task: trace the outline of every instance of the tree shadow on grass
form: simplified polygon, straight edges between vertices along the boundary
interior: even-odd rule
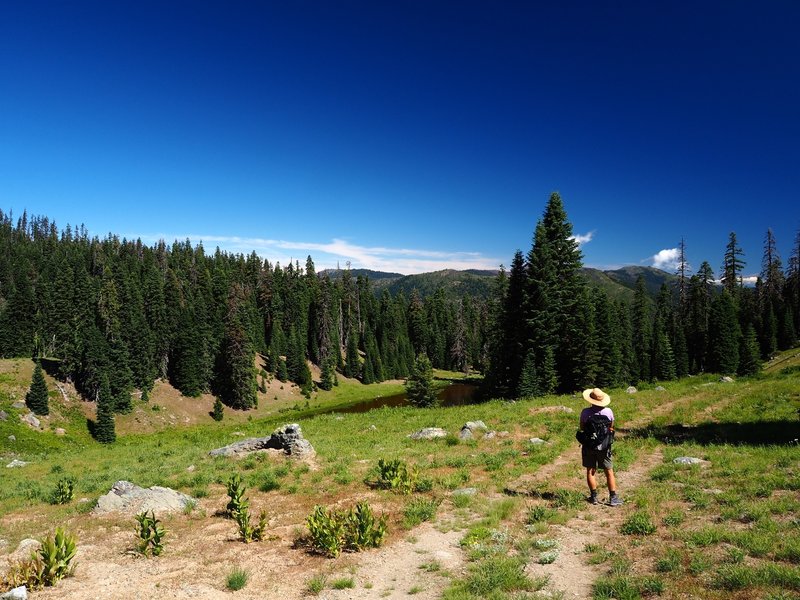
[[[744,423],[727,422],[717,423],[706,423],[694,426],[687,426],[676,424],[659,426],[655,425],[629,430],[626,435],[630,438],[654,438],[665,444],[694,443],[704,445],[730,444],[735,445],[778,445],[797,444],[800,437],[800,421],[757,421]]]

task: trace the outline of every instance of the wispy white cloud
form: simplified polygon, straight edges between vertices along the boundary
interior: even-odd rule
[[[581,246],[593,240],[595,232],[591,231],[585,234],[575,234],[569,237],[574,240]]]
[[[679,259],[679,248],[672,248],[670,249],[663,249],[651,257],[653,267],[660,269],[669,271],[674,270],[678,267]]]
[[[750,287],[754,287],[758,279],[758,275],[752,275],[750,276],[746,276],[742,277],[742,282],[744,286]]]
[[[445,269],[497,269],[502,260],[485,256],[479,252],[456,251],[451,252],[421,249],[360,246],[336,237],[327,243],[230,236],[200,235],[152,235],[140,237],[147,242],[154,242],[163,239],[168,241],[189,239],[194,243],[202,242],[205,247],[217,246],[228,252],[248,254],[253,251],[274,263],[279,262],[283,265],[298,259],[304,265],[306,255],[311,255],[317,269],[344,267],[349,260],[352,268],[361,268],[406,274],[420,273]]]

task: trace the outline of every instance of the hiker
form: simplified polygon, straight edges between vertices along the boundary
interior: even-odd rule
[[[622,499],[617,495],[616,482],[613,470],[612,459],[612,447],[614,435],[613,423],[615,418],[612,411],[608,406],[611,401],[610,396],[598,388],[583,390],[583,398],[592,405],[582,410],[580,417],[580,428],[576,435],[582,446],[582,463],[586,470],[586,480],[591,494],[587,500],[590,504],[598,504],[596,474],[597,468],[602,468],[605,473],[610,496],[609,501],[609,506],[619,506],[623,504]]]

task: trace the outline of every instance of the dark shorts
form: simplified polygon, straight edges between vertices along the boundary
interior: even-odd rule
[[[597,451],[582,447],[582,464],[584,468],[605,469],[613,469],[611,448],[601,451]]]

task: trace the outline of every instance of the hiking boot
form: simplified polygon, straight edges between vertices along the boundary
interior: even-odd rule
[[[623,505],[623,501],[620,497],[615,495],[615,496],[611,497],[609,501],[609,505],[613,507],[619,506]]]
[[[595,505],[600,504],[596,495],[591,495],[585,500],[590,504]]]

